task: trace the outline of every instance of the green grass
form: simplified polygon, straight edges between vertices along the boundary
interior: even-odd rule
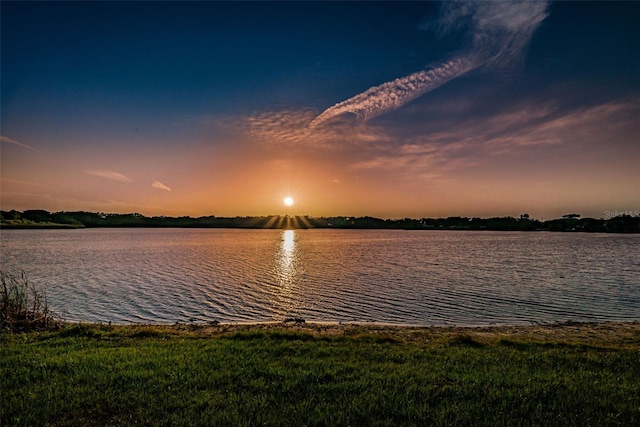
[[[603,339],[591,336],[583,327],[579,333],[563,330],[550,336],[525,329],[513,332],[481,330],[332,327],[328,332],[308,326],[300,328],[279,326],[242,328],[212,327],[116,327],[96,325],[67,326],[57,331],[1,335],[1,426],[25,425],[87,426],[96,425],[225,425],[330,425],[580,425],[640,425],[640,325],[635,324],[622,338]]]

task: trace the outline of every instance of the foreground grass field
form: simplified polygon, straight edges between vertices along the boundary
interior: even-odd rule
[[[1,337],[1,426],[184,425],[354,425],[640,425],[640,323],[617,324],[568,324],[542,327],[454,328],[400,328],[365,326],[294,325],[134,327],[114,327],[103,325],[69,325],[57,331],[19,334],[4,333]]]

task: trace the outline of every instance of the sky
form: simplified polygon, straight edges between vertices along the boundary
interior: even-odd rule
[[[640,211],[640,2],[181,2],[1,2],[0,206],[4,210],[84,211],[176,216],[252,216],[256,215],[367,216],[389,218],[518,216],[527,213],[538,219],[556,218],[571,212],[600,219],[610,212]],[[288,196],[295,200],[291,207],[282,202]]]

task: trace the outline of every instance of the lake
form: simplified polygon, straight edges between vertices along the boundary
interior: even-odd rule
[[[24,270],[32,283],[45,288],[51,309],[69,321],[129,323],[246,322],[280,321],[293,317],[320,322],[373,322],[408,325],[466,325],[525,324],[539,322],[640,320],[640,235],[597,234],[577,233],[368,230],[120,229],[83,229],[79,230],[3,230],[0,235],[0,260],[2,271],[14,273]]]

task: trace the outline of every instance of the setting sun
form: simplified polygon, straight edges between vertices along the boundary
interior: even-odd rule
[[[284,200],[284,204],[287,206],[292,206],[294,202],[293,198],[289,197],[286,197]]]

